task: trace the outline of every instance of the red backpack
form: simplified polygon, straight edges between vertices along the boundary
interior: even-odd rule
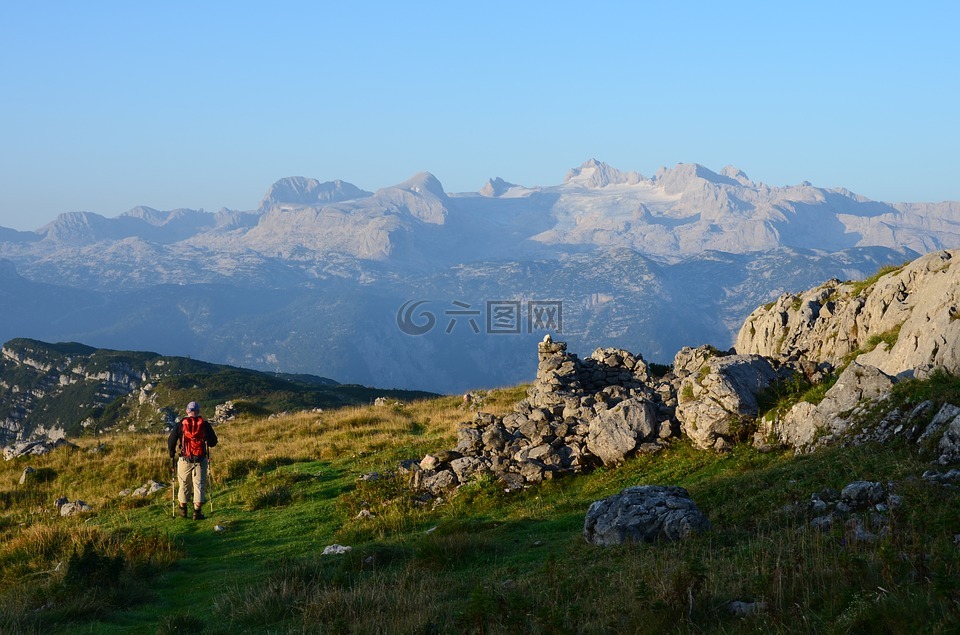
[[[189,460],[203,458],[206,454],[205,422],[202,417],[186,417],[181,421],[182,429],[182,456]]]

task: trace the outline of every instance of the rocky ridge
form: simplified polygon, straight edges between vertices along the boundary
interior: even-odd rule
[[[830,443],[860,443],[903,438],[944,466],[960,459],[960,408],[947,403],[934,413],[929,401],[906,410],[888,409],[878,423],[864,428],[868,415],[874,418],[896,383],[904,378],[934,376],[937,371],[957,375],[956,351],[960,350],[960,325],[955,317],[960,284],[960,252],[940,251],[859,284],[827,284],[800,294],[788,294],[754,312],[741,329],[737,349],[724,352],[708,346],[681,349],[670,372],[655,377],[642,357],[622,349],[604,348],[581,360],[549,336],[538,345],[538,372],[526,398],[502,418],[481,412],[460,427],[456,449],[404,464],[414,486],[436,495],[481,475],[493,475],[509,490],[603,465],[615,464],[636,453],[658,451],[673,439],[684,435],[699,449],[725,451],[738,442],[752,442],[760,447],[785,446],[807,451]],[[815,386],[837,376],[818,404],[801,401],[784,413],[758,421],[761,395],[788,380],[802,380]]]

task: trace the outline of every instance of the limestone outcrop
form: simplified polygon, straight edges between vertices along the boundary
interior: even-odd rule
[[[737,336],[735,348],[739,354],[756,354],[775,359],[803,360],[839,365],[859,351],[860,364],[874,366],[889,375],[921,376],[935,367],[960,375],[960,346],[955,345],[960,339],[960,250],[944,250],[931,253],[865,284],[833,280],[803,293],[782,295],[772,304],[756,309],[746,320]]]
[[[60,447],[66,446],[67,447],[76,448],[77,446],[62,438],[53,441],[44,439],[17,443],[3,448],[3,453],[4,459],[8,461],[23,456],[39,456],[44,455]]]

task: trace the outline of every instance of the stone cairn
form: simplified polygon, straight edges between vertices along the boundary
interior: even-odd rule
[[[643,358],[621,349],[599,348],[586,360],[566,351],[566,343],[546,339],[538,345],[538,368],[536,380],[529,390],[527,398],[519,402],[511,413],[501,416],[478,412],[473,421],[461,424],[455,449],[425,456],[421,461],[406,461],[402,467],[410,473],[412,487],[435,495],[484,475],[496,477],[509,492],[569,473],[578,473],[600,465],[615,464],[632,454],[657,451],[680,432],[674,417],[676,406],[676,378],[671,374],[659,379],[653,379]]]

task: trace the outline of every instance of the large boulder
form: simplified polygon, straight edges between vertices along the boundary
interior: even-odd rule
[[[642,443],[655,440],[659,433],[659,426],[653,405],[644,399],[634,398],[620,402],[612,408],[601,412],[590,421],[587,438],[587,448],[605,464],[619,463]]]
[[[601,546],[615,545],[624,543],[653,542],[657,540],[678,540],[686,538],[694,533],[710,530],[709,520],[697,507],[683,487],[646,485],[627,488],[618,494],[591,504],[585,518],[583,534],[587,542]]]
[[[828,443],[847,433],[862,413],[872,405],[886,397],[897,380],[874,367],[864,365],[854,361],[842,372],[835,385],[826,392],[823,400],[817,405],[805,402],[798,403],[778,421],[770,422],[758,436],[758,442],[768,442],[772,440],[802,450],[811,449]]]
[[[687,435],[697,448],[722,450],[729,448],[749,423],[755,419],[758,413],[757,395],[782,377],[766,358],[755,355],[730,355],[706,358],[694,365],[699,369],[681,380],[676,415],[681,424],[683,433]]]

